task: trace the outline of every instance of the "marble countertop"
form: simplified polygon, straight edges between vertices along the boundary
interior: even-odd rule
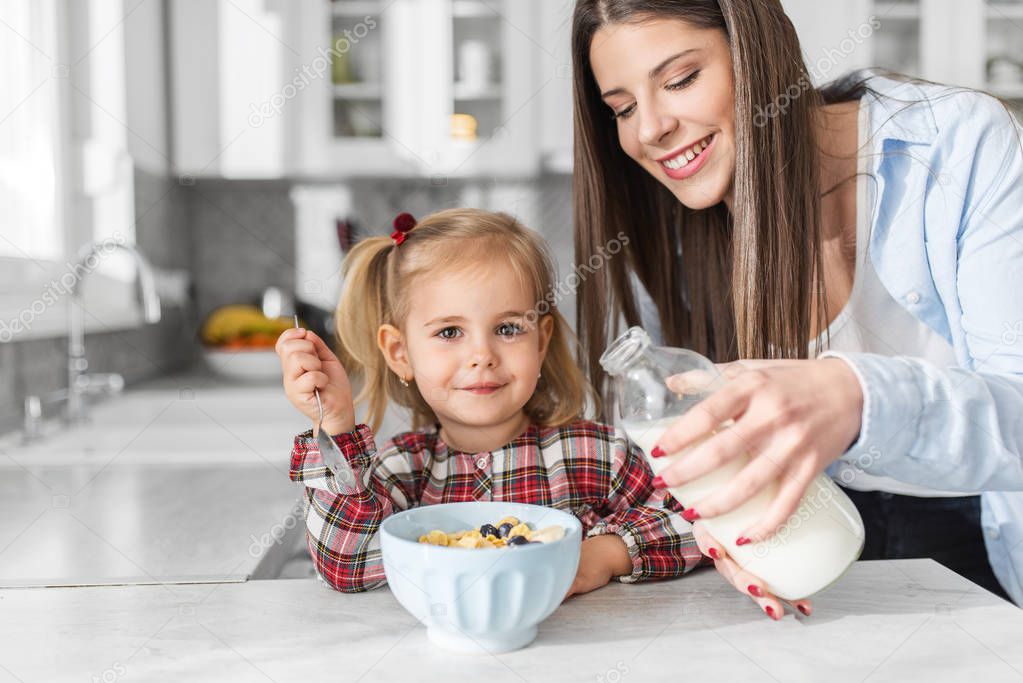
[[[0,587],[191,581],[241,581],[255,574],[271,553],[289,553],[294,547],[296,534],[304,533],[304,519],[298,503],[302,494],[301,484],[290,482],[287,473],[265,465],[240,466],[112,465],[108,467],[58,466],[7,470],[0,473]]]
[[[0,590],[0,681],[129,680],[162,681],[415,681],[426,680],[537,683],[544,681],[805,681],[1006,681],[1023,679],[1023,612],[929,560],[858,562],[838,584],[817,597],[814,616],[771,621],[709,569],[675,581],[634,585],[615,584],[568,601],[541,625],[539,638],[526,649],[502,655],[455,655],[436,649],[426,638],[425,629],[409,616],[386,589],[359,594],[337,594],[313,580],[280,580],[198,585],[185,584]]]
[[[233,384],[211,377],[188,374],[147,383],[94,406],[90,423],[68,429],[57,423],[50,423],[45,438],[25,446],[13,435],[0,440],[0,587],[189,581],[240,581],[257,574],[275,552],[285,550],[303,531],[302,513],[295,507],[303,488],[288,479],[288,461],[293,435],[307,428],[309,422],[290,406],[278,383]]]

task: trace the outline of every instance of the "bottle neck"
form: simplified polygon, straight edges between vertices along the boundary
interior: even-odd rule
[[[651,340],[642,328],[633,327],[616,339],[608,348],[600,359],[600,364],[609,375],[614,376],[620,375],[637,362],[651,345]]]

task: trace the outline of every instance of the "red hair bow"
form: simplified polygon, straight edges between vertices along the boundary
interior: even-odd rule
[[[416,224],[416,220],[410,213],[402,212],[393,221],[394,232],[390,235],[394,241],[396,246],[402,244],[405,240],[408,232],[412,230]]]

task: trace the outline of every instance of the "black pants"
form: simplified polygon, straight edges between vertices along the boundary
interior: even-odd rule
[[[867,532],[861,560],[931,558],[960,575],[1007,600],[1008,596],[998,581],[988,561],[980,520],[980,496],[950,497],[919,497],[879,492],[863,492],[842,488],[858,508]]]

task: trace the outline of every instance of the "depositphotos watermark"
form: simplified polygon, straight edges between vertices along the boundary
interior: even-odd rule
[[[768,555],[772,549],[785,545],[792,534],[811,518],[826,508],[833,499],[838,491],[838,487],[827,478],[825,484],[820,486],[811,494],[804,497],[796,511],[791,515],[777,532],[754,547],[753,552],[756,559],[761,559]]]
[[[613,667],[609,667],[603,674],[597,674],[596,679],[597,683],[619,683],[630,673],[630,669],[626,663],[622,660],[618,660]]]
[[[882,458],[882,452],[875,446],[871,446],[866,452],[858,455],[854,461],[848,462],[844,460],[839,461],[844,465],[838,475],[838,479],[842,484],[847,486],[851,484],[859,475],[864,473]]]
[[[128,242],[121,232],[115,232],[113,236],[98,243],[94,249],[81,263],[65,262],[65,272],[58,278],[52,280],[44,286],[42,293],[9,321],[0,321],[0,343],[8,343],[20,334],[30,331],[37,318],[59,302],[62,297],[70,293],[81,279],[98,268],[101,263],[120,246]]]
[[[262,557],[266,550],[272,546],[281,544],[288,531],[295,528],[304,518],[304,502],[299,499],[280,523],[275,524],[267,531],[257,538],[254,534],[250,534],[251,543],[248,549],[249,555],[254,558]]]
[[[280,114],[286,104],[316,80],[322,79],[331,67],[332,60],[344,55],[376,28],[378,24],[372,16],[368,15],[350,29],[345,29],[329,49],[318,47],[318,54],[310,63],[295,69],[296,75],[277,92],[260,104],[250,103],[250,112],[247,123],[253,128],[259,128],[269,119]]]
[[[824,54],[815,62],[806,66],[812,78],[801,77],[797,83],[790,84],[785,90],[777,95],[773,101],[764,107],[756,104],[753,119],[754,125],[759,128],[766,126],[771,120],[787,112],[792,103],[813,87],[813,80],[822,81],[851,54],[881,27],[881,21],[872,14],[868,21],[847,32],[847,37],[840,42],[838,48],[826,48]]]
[[[92,683],[113,683],[127,674],[127,669],[124,664],[120,663],[119,661],[115,661],[114,663],[100,674],[91,676]]]
[[[584,263],[575,265],[572,272],[566,276],[563,281],[559,281],[525,316],[527,325],[534,326],[540,318],[552,311],[563,298],[575,293],[588,276],[594,274],[601,269],[632,240],[623,232],[619,232],[615,237],[602,246]]]
[[[1004,322],[1003,333],[1001,337],[1002,344],[1009,346],[1013,346],[1023,339],[1023,320],[1019,320],[1012,324]]]

